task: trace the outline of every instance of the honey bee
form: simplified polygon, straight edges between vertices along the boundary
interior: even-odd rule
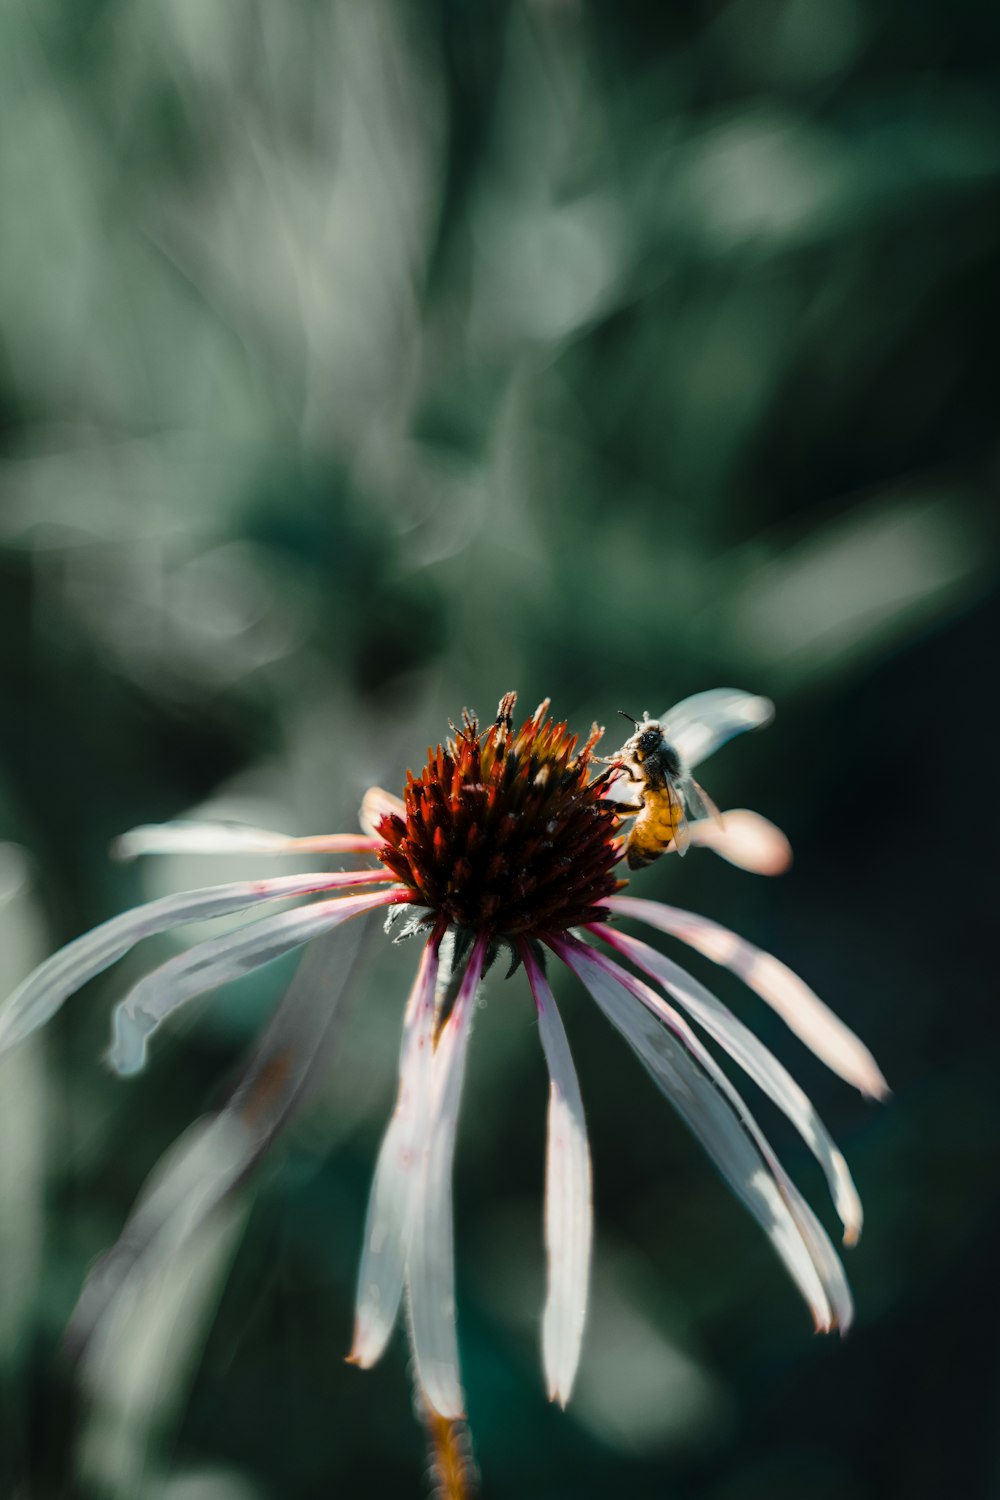
[[[626,858],[630,869],[642,868],[658,858],[672,845],[683,855],[689,844],[687,820],[719,814],[687,770],[678,750],[667,738],[661,723],[646,716],[641,723],[624,714],[637,728],[615,759],[620,762],[628,781],[640,785],[637,802],[619,804],[622,814],[636,813],[635,820],[629,832],[626,845]]]
[[[607,793],[625,816],[636,815],[626,842],[626,861],[632,870],[652,863],[672,846],[683,856],[690,842],[687,819],[721,818],[717,808],[690,773],[692,768],[737,733],[768,723],[774,709],[767,699],[730,689],[713,689],[682,701],[656,721],[645,712],[642,723],[623,713],[635,727],[635,732],[610,762],[622,771]],[[639,785],[638,801],[628,802],[632,783]]]

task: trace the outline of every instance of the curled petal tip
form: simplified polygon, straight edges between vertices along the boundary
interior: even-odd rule
[[[830,1334],[836,1333],[842,1338],[846,1336],[853,1323],[854,1317],[853,1302],[848,1298],[846,1302],[831,1310],[828,1323],[817,1331]]]
[[[356,1322],[351,1348],[344,1361],[360,1369],[370,1369],[376,1364],[382,1353],[386,1342],[385,1337],[373,1347],[372,1330]]]
[[[351,1347],[349,1352],[344,1358],[344,1362],[360,1369],[370,1369],[376,1364],[384,1350],[388,1335],[378,1338],[369,1320],[362,1317],[355,1320]]]
[[[107,1064],[120,1078],[134,1077],[143,1070],[146,1060],[146,1048],[144,1040],[118,1038],[106,1055]]]
[[[842,1244],[846,1247],[851,1248],[857,1245],[860,1239],[864,1220],[863,1206],[857,1193],[854,1189],[848,1196],[846,1200],[839,1202],[838,1207],[843,1226]]]
[[[701,820],[690,828],[692,841],[711,850],[732,864],[749,872],[768,877],[780,876],[789,869],[793,860],[792,848],[785,834],[772,822],[751,810],[738,808],[727,811],[718,818]]]
[[[869,1054],[870,1065],[857,1080],[857,1086],[863,1097],[877,1103],[886,1103],[892,1096],[892,1090],[874,1060]]]
[[[128,1014],[122,1004],[116,1010],[113,1020],[113,1040],[106,1056],[107,1064],[121,1077],[133,1076],[143,1070],[146,1061],[148,1028],[135,1017]]]

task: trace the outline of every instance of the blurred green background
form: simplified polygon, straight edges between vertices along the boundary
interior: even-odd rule
[[[0,967],[5,991],[55,944],[158,892],[252,873],[244,860],[113,865],[108,841],[130,825],[202,811],[296,831],[351,829],[366,784],[394,785],[466,703],[486,715],[511,686],[527,711],[546,694],[579,730],[722,683],[773,695],[776,725],[723,751],[704,776],[720,805],[754,805],[788,830],[798,857],[789,876],[764,882],[700,854],[644,872],[631,889],[693,906],[779,954],[870,1043],[896,1092],[884,1109],[857,1099],[734,982],[692,962],[793,1068],[848,1154],[867,1207],[866,1234],[848,1261],[860,1315],[847,1341],[819,1340],[778,1263],[624,1047],[572,983],[558,982],[591,1127],[598,1225],[592,1312],[577,1391],[566,1415],[546,1405],[538,1352],[545,1075],[526,986],[492,979],[474,1039],[456,1169],[459,1330],[484,1496],[577,1500],[614,1494],[706,1500],[1000,1494],[995,1278],[999,1247],[995,856],[997,351],[1000,346],[1000,13],[970,0],[532,1],[473,5],[454,0],[13,1],[0,10]],[[223,1092],[293,971],[279,964],[194,1007],[156,1046],[147,1074],[126,1085],[101,1066],[111,1002],[171,944],[165,938],[98,982],[0,1070],[0,1492],[22,1500],[71,1495],[229,1500],[420,1494],[424,1456],[400,1339],[371,1375],[344,1365],[366,1190],[393,1094],[399,1020],[415,953],[373,941],[337,1055],[309,1105],[256,1178],[161,1277],[82,1394],[58,1345],[87,1267],[112,1240],[159,1153]],[[762,1102],[759,1115],[832,1229],[815,1163]]]

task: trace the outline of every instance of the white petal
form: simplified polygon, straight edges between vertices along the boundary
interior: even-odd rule
[[[67,1341],[75,1353],[84,1353],[114,1302],[157,1272],[169,1255],[188,1238],[237,1183],[242,1180],[299,1103],[309,1084],[321,1071],[341,1013],[342,999],[360,949],[363,929],[359,926],[349,939],[341,933],[329,947],[322,939],[309,949],[240,1081],[219,1113],[198,1121],[168,1150],[152,1174],[116,1245],[93,1267],[71,1320]]]
[[[695,768],[735,735],[768,724],[774,716],[774,706],[768,699],[730,688],[719,688],[698,693],[676,704],[659,718],[667,737],[679,752],[689,769]]]
[[[689,825],[690,840],[694,844],[708,848],[737,867],[763,876],[776,876],[788,869],[792,861],[792,851],[788,839],[779,828],[761,815],[746,809],[733,809],[722,813],[721,820],[713,819],[700,820]]]
[[[564,1407],[568,1401],[578,1365],[587,1308],[593,1224],[591,1162],[582,1100],[566,1034],[546,977],[527,943],[520,948],[537,1008],[540,1034],[550,1077],[547,1141],[545,1231],[548,1271],[548,1290],[543,1322],[543,1354],[549,1397]]]
[[[846,1161],[830,1137],[808,1097],[769,1049],[714,995],[670,959],[640,941],[596,923],[587,930],[604,939],[662,985],[709,1034],[714,1037],[794,1124],[823,1168],[843,1227],[845,1244],[857,1243],[863,1222],[862,1206]]]
[[[383,817],[394,815],[405,818],[405,804],[399,797],[378,787],[373,787],[368,789],[364,795],[359,815],[359,823],[365,834],[375,837],[380,845],[383,841],[377,835],[377,825]]]
[[[249,853],[296,854],[311,852],[345,853],[370,851],[382,847],[382,840],[364,835],[338,834],[297,837],[237,824],[177,821],[159,825],[142,825],[118,837],[111,847],[116,859],[131,860],[141,855],[179,853],[227,854]]]
[[[617,772],[604,783],[602,795],[606,800],[618,803],[635,804],[637,800],[637,795],[641,789],[637,783],[629,778],[624,772]]]
[[[186,922],[227,915],[263,903],[349,885],[375,883],[387,879],[386,871],[350,873],[316,873],[217,885],[165,897],[119,915],[69,943],[39,966],[9,998],[0,1013],[0,1051],[6,1050],[49,1020],[71,994],[127,953],[138,941]]]
[[[420,1180],[422,1146],[427,1138],[432,1106],[435,994],[438,971],[438,942],[434,937],[426,944],[406,1009],[396,1105],[380,1151],[368,1205],[357,1293],[355,1333],[349,1361],[369,1368],[380,1357],[394,1325],[403,1291],[406,1260]]]
[[[464,1399],[459,1370],[455,1313],[453,1226],[451,1179],[457,1121],[469,1035],[486,944],[482,938],[476,942],[453,1008],[436,1044],[433,1061],[434,1089],[433,1112],[422,1162],[421,1182],[408,1265],[410,1328],[419,1381],[426,1400],[443,1418],[456,1419],[463,1415]]]
[[[68,1338],[71,1349],[84,1347],[120,1291],[136,1276],[142,1278],[149,1268],[148,1258],[154,1255],[160,1261],[175,1252],[240,1178],[249,1154],[250,1136],[240,1119],[227,1114],[197,1121],[166,1152],[150,1177],[117,1243],[92,1267],[69,1325]]]
[[[778,1161],[742,1098],[682,1018],[647,986],[575,939],[559,936],[547,941],[584,983],[601,1008],[626,1039],[737,1194],[764,1229],[810,1307],[817,1331],[849,1327],[853,1310],[846,1279],[832,1244]]]
[[[612,897],[605,904],[612,910],[643,921],[682,940],[708,958],[734,972],[782,1017],[791,1030],[831,1069],[870,1098],[883,1099],[889,1094],[889,1087],[870,1051],[797,975],[777,959],[713,921],[688,911],[640,898]]]
[[[113,1013],[113,1041],[108,1060],[119,1074],[132,1075],[144,1066],[148,1038],[168,1015],[194,996],[227,983],[284,954],[357,915],[400,899],[396,889],[336,898],[269,917],[204,942],[164,964],[137,983]]]

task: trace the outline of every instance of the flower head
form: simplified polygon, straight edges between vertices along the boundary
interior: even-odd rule
[[[608,918],[602,902],[620,886],[614,871],[620,855],[616,806],[603,795],[612,772],[592,775],[591,752],[601,733],[595,727],[581,749],[565,724],[547,719],[548,700],[516,731],[512,720],[517,696],[510,692],[501,700],[496,720],[481,736],[477,720],[468,714],[447,744],[429,752],[426,767],[419,777],[408,774],[402,809],[385,813],[376,829],[384,843],[377,856],[412,893],[413,902],[465,930],[509,938]]]
[[[579,1360],[586,1313],[592,1233],[592,1175],[581,1090],[546,971],[547,955],[559,959],[582,982],[768,1235],[823,1331],[850,1324],[852,1300],[837,1252],[698,1031],[722,1048],[799,1130],[825,1172],[847,1244],[861,1233],[861,1205],[847,1166],[809,1101],[781,1063],[723,1003],[665,954],[619,929],[619,919],[638,919],[737,973],[834,1071],[872,1097],[887,1092],[881,1073],[865,1046],[788,968],[711,920],[679,908],[620,893],[626,821],[643,817],[648,792],[622,755],[596,762],[597,727],[582,745],[542,705],[518,728],[511,692],[485,732],[469,713],[398,798],[374,788],[362,808],[363,834],[300,838],[228,825],[174,824],[136,829],[118,843],[124,857],[168,851],[374,855],[377,867],[230,883],[150,902],[75,940],[31,974],[0,1014],[0,1051],[45,1022],[66,998],[145,937],[191,920],[316,897],[199,943],[141,979],[116,1007],[110,1061],[121,1074],[142,1068],[150,1035],[184,1002],[380,907],[396,937],[422,932],[423,945],[404,1015],[397,1100],[375,1167],[362,1249],[352,1361],[369,1367],[385,1349],[405,1294],[422,1397],[445,1418],[463,1412],[454,1302],[451,1174],[466,1055],[481,978],[502,945],[526,972],[550,1080],[545,1208],[548,1289],[543,1319],[543,1356],[550,1397],[566,1404]],[[160,1170],[115,1248],[87,1281],[73,1331],[86,1344],[124,1284],[144,1274],[156,1255],[183,1238],[242,1177],[295,1107],[324,1051],[339,988],[294,983],[227,1105],[200,1123]],[[746,693],[716,689],[687,700],[656,721],[670,750],[661,762],[689,771],[733,735],[768,722],[771,705]],[[790,859],[785,837],[758,815],[739,810],[693,821],[684,836],[753,871],[777,874]],[[674,847],[679,824],[670,803],[665,835],[646,835],[642,862]]]

